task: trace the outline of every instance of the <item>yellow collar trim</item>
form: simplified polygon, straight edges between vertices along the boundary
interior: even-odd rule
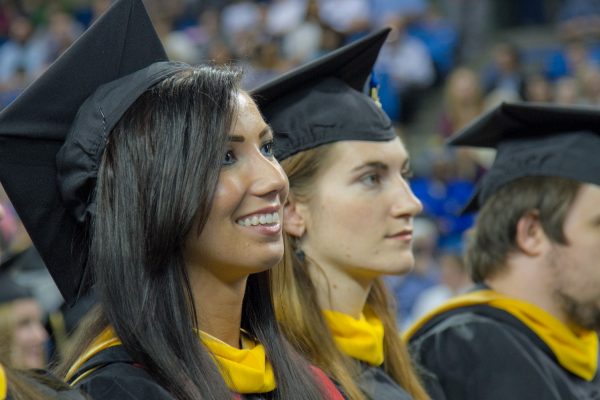
[[[277,387],[272,367],[266,356],[264,346],[242,333],[242,349],[235,348],[215,338],[204,332],[199,331],[199,337],[212,355],[217,364],[224,379],[230,390],[236,393],[246,394],[251,393],[264,393],[272,391]],[[67,381],[94,355],[105,349],[122,344],[112,327],[107,327],[92,343],[86,351],[80,356],[69,370],[66,377]],[[79,377],[71,384],[75,384],[94,370],[90,370]]]
[[[5,372],[1,364],[0,365],[0,400],[5,400],[7,396],[8,392],[7,384],[7,380]]]
[[[450,310],[480,304],[485,304],[506,311],[521,321],[538,335],[550,348],[557,358],[561,366],[572,373],[588,381],[592,380],[596,374],[598,363],[598,352],[599,346],[597,332],[566,325],[542,309],[532,304],[505,296],[492,290],[480,290],[454,298],[442,306],[434,310],[415,323],[404,335],[404,339],[408,341],[419,329],[435,316]]]
[[[102,331],[92,342],[88,348],[75,362],[68,371],[66,375],[66,381],[70,381],[75,374],[88,360],[101,351],[111,347],[117,346],[122,344],[120,340],[116,335],[112,327],[109,326]],[[79,376],[74,382],[70,383],[74,385],[92,372],[93,372],[93,369]]]
[[[374,366],[379,366],[383,364],[384,360],[384,351],[383,347],[384,329],[382,321],[366,307],[359,319],[343,313],[331,310],[323,310],[322,313],[328,326],[339,349],[345,354],[352,358],[365,362]]]
[[[238,349],[204,332],[199,331],[200,338],[211,354],[216,362],[227,385],[232,391],[243,394],[248,393],[266,393],[275,390],[276,386],[275,378],[271,364],[267,359],[264,346],[247,335],[242,332],[241,336],[242,348]]]

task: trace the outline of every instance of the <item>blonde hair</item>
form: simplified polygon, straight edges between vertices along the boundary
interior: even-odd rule
[[[444,90],[444,107],[449,121],[454,132],[464,127],[484,111],[484,95],[477,75],[475,71],[466,67],[458,67],[448,77]]]
[[[272,270],[273,290],[276,316],[286,337],[298,351],[323,370],[339,384],[346,395],[353,400],[366,399],[355,380],[359,372],[357,364],[338,349],[331,334],[322,334],[329,331],[317,301],[316,289],[310,277],[307,264],[296,254],[295,242],[296,238],[284,233],[285,255],[279,267]],[[368,295],[367,304],[384,324],[384,364],[382,368],[388,375],[417,400],[429,399],[414,371],[410,357],[397,329],[394,305],[382,279],[376,279]],[[299,153],[285,160],[281,163],[290,181],[290,193],[299,201],[308,201],[315,181],[319,174],[331,161],[329,154],[332,148],[331,143]]]
[[[13,339],[15,327],[15,321],[12,301],[7,303],[0,304],[0,358],[11,365],[13,361],[12,348]]]

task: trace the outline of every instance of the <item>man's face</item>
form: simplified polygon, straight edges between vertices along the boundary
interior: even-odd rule
[[[555,274],[554,287],[554,292],[571,321],[587,329],[600,330],[600,186],[588,184],[583,184],[564,222],[564,232],[567,241],[567,245],[556,244],[548,255],[548,262],[554,269]]]

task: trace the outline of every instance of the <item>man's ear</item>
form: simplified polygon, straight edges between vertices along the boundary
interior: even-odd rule
[[[294,237],[299,238],[303,236],[306,230],[306,222],[305,217],[306,209],[305,205],[298,202],[296,200],[292,193],[290,193],[284,207],[284,215],[283,228],[286,233]]]
[[[517,223],[515,235],[515,243],[520,250],[527,255],[532,256],[538,256],[543,252],[548,242],[548,238],[544,231],[539,218],[539,212],[536,210],[532,210],[522,215]]]

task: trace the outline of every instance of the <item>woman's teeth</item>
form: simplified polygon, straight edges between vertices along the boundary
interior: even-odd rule
[[[266,225],[276,224],[280,222],[279,216],[280,215],[276,212],[269,214],[258,214],[242,219],[238,220],[237,223],[243,226],[247,226]]]

